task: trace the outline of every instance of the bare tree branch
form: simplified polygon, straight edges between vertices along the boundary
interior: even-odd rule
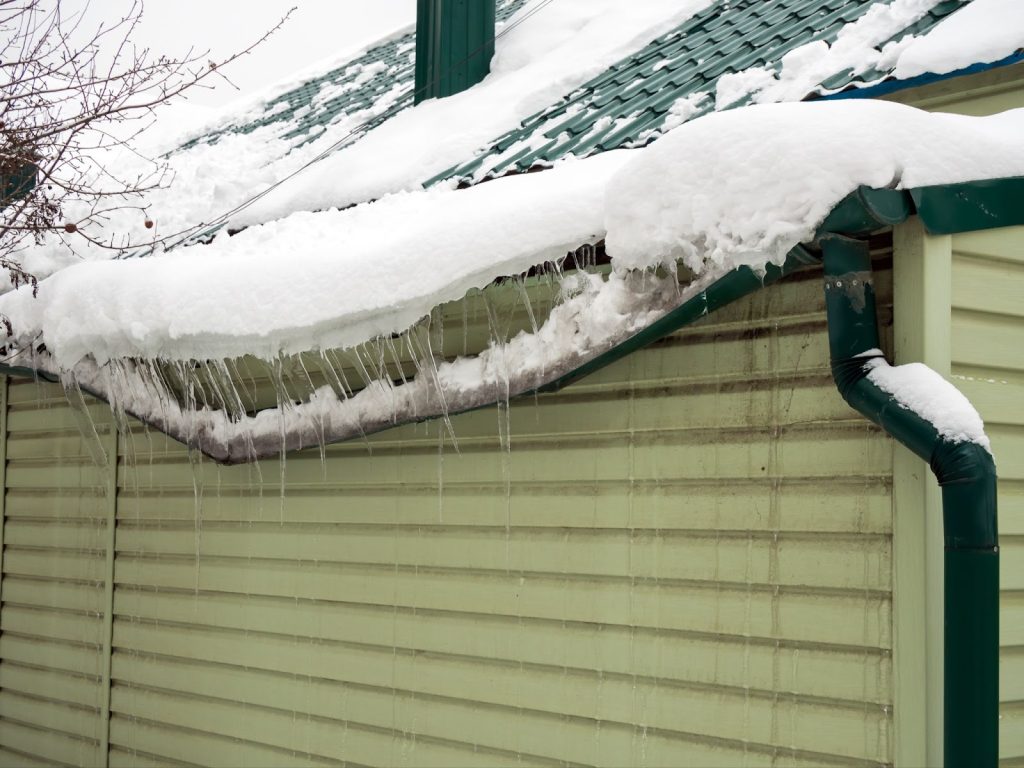
[[[143,14],[142,0],[134,0],[126,15],[100,24],[89,32],[86,27],[87,8],[69,15],[62,11],[59,0],[0,0],[0,268],[6,269],[12,285],[36,285],[36,278],[23,268],[19,259],[26,247],[56,234],[73,253],[77,242],[118,250],[143,243],[129,234],[103,232],[102,225],[114,211],[135,209],[143,216],[149,244],[157,240],[144,196],[168,184],[171,176],[165,160],[145,157],[136,147],[136,140],[152,123],[154,109],[197,88],[210,88],[214,80],[231,83],[222,69],[253,50],[284,25],[294,8],[249,46],[222,59],[210,60],[208,51],[189,50],[180,58],[157,56],[133,42]],[[97,151],[122,148],[142,159],[145,170],[126,174],[97,160]],[[64,218],[73,209],[71,222]]]

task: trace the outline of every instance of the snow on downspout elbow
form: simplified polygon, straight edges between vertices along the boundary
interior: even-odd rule
[[[892,367],[880,357],[867,362],[869,380],[885,392],[891,395],[903,407],[913,412],[934,426],[940,436],[954,443],[969,442],[979,444],[991,453],[991,446],[980,415],[967,398],[952,384],[935,371],[921,363],[910,363]]]

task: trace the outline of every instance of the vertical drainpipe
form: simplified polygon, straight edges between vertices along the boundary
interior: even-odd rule
[[[433,98],[442,98],[465,90],[479,82],[487,75],[494,52],[495,22],[495,0],[417,0],[414,103]]]
[[[944,754],[946,768],[995,767],[998,761],[998,658],[999,586],[995,464],[989,451],[973,442],[956,442],[941,436],[933,425],[903,406],[867,378],[880,356],[874,293],[867,243],[829,233],[821,238],[825,272],[826,306],[833,377],[844,400],[930,464],[942,490],[945,549],[944,636],[945,641]]]

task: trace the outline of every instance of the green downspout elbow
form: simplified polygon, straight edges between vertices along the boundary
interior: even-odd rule
[[[826,307],[833,377],[842,396],[852,406],[929,464],[942,489],[945,549],[944,648],[944,755],[946,768],[996,766],[998,759],[998,651],[999,593],[996,473],[993,457],[984,447],[972,442],[954,442],[940,435],[934,426],[884,392],[867,377],[880,355],[870,258],[867,243],[835,235],[821,237],[825,274]]]

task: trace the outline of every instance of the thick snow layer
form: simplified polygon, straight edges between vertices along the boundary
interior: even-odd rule
[[[599,73],[618,60],[711,4],[715,0],[646,0],[641,3],[624,3],[619,0],[533,0],[512,17],[496,43],[491,73],[476,87],[444,99],[430,99],[389,119],[358,142],[333,154],[232,219],[235,227],[282,217],[296,211],[340,207],[400,190],[417,188],[426,180],[465,159],[482,146]]]
[[[987,117],[972,117],[926,112],[887,102],[846,100],[762,105],[709,114],[679,127],[641,152],[611,180],[605,202],[608,251],[620,268],[647,268],[653,260],[682,261],[696,273],[745,265],[759,268],[770,262],[779,264],[794,245],[812,239],[818,225],[841,199],[859,186],[905,188],[1024,174],[1024,109]]]
[[[900,405],[912,411],[934,426],[941,436],[955,443],[964,442],[975,442],[991,451],[989,439],[985,434],[983,421],[977,411],[963,394],[952,384],[926,365],[919,363],[890,366],[884,359],[876,358],[867,364],[870,368],[867,378],[884,391],[892,395]]]
[[[252,354],[266,358],[318,347],[350,347],[381,334],[403,331],[437,305],[502,276],[517,274],[603,236],[617,270],[644,269],[681,260],[698,275],[715,275],[744,264],[758,269],[782,261],[793,246],[809,239],[834,205],[860,185],[901,188],[1024,174],[1024,109],[983,118],[928,113],[887,102],[842,101],[756,106],[705,116],[684,124],[645,149],[619,151],[562,163],[549,171],[500,179],[465,190],[438,188],[397,194],[347,210],[296,214],[228,236],[224,232],[209,245],[184,248],[144,259],[79,264],[40,282],[38,299],[25,289],[0,297],[0,311],[10,318],[22,347],[42,339],[61,369],[70,369],[87,356],[100,363],[112,358],[213,359]]]
[[[780,263],[794,244],[808,240],[833,206],[860,185],[908,187],[1024,174],[1024,109],[984,118],[934,114],[887,102],[843,101],[754,106],[694,119],[643,150],[624,150],[561,163],[549,171],[500,179],[465,190],[442,188],[399,193],[347,210],[296,214],[239,233],[146,259],[82,263],[40,282],[37,299],[25,288],[0,297],[0,310],[13,324],[19,364],[36,365],[74,380],[185,440],[196,438],[226,461],[315,441],[348,437],[401,420],[469,408],[539,386],[621,342],[682,300],[674,279],[654,277],[649,269],[681,260],[698,275],[687,296],[736,266]],[[249,354],[269,360],[300,351],[346,347],[405,330],[442,303],[502,276],[514,275],[604,237],[615,271],[608,279],[592,276],[569,277],[564,301],[541,328],[473,358],[442,364],[403,388],[384,383],[347,398],[326,389],[308,403],[237,421],[223,411],[182,411],[144,377],[145,361],[223,360]],[[879,374],[879,383],[954,439],[983,440],[948,393],[915,400],[923,374]]]
[[[1024,47],[1024,3],[1019,0],[975,0],[944,20],[927,34],[913,40],[903,50],[894,71],[895,77],[903,79],[927,73],[944,74],[978,63],[990,63],[1006,58]]]
[[[143,259],[84,263],[61,271],[40,283],[38,299],[26,290],[0,296],[0,308],[20,329],[42,334],[58,365],[67,370],[88,354],[100,364],[113,357],[178,359],[227,357],[253,354],[271,359],[281,353],[320,347],[349,347],[376,336],[404,330],[441,302],[462,297],[471,288],[485,286],[497,276],[517,274],[604,235],[603,191],[611,174],[624,164],[630,153],[621,150],[583,161],[565,163],[548,173],[525,175],[460,191],[441,188],[388,196],[377,202],[340,211],[301,213],[229,236],[223,232],[210,245],[185,248]]]

